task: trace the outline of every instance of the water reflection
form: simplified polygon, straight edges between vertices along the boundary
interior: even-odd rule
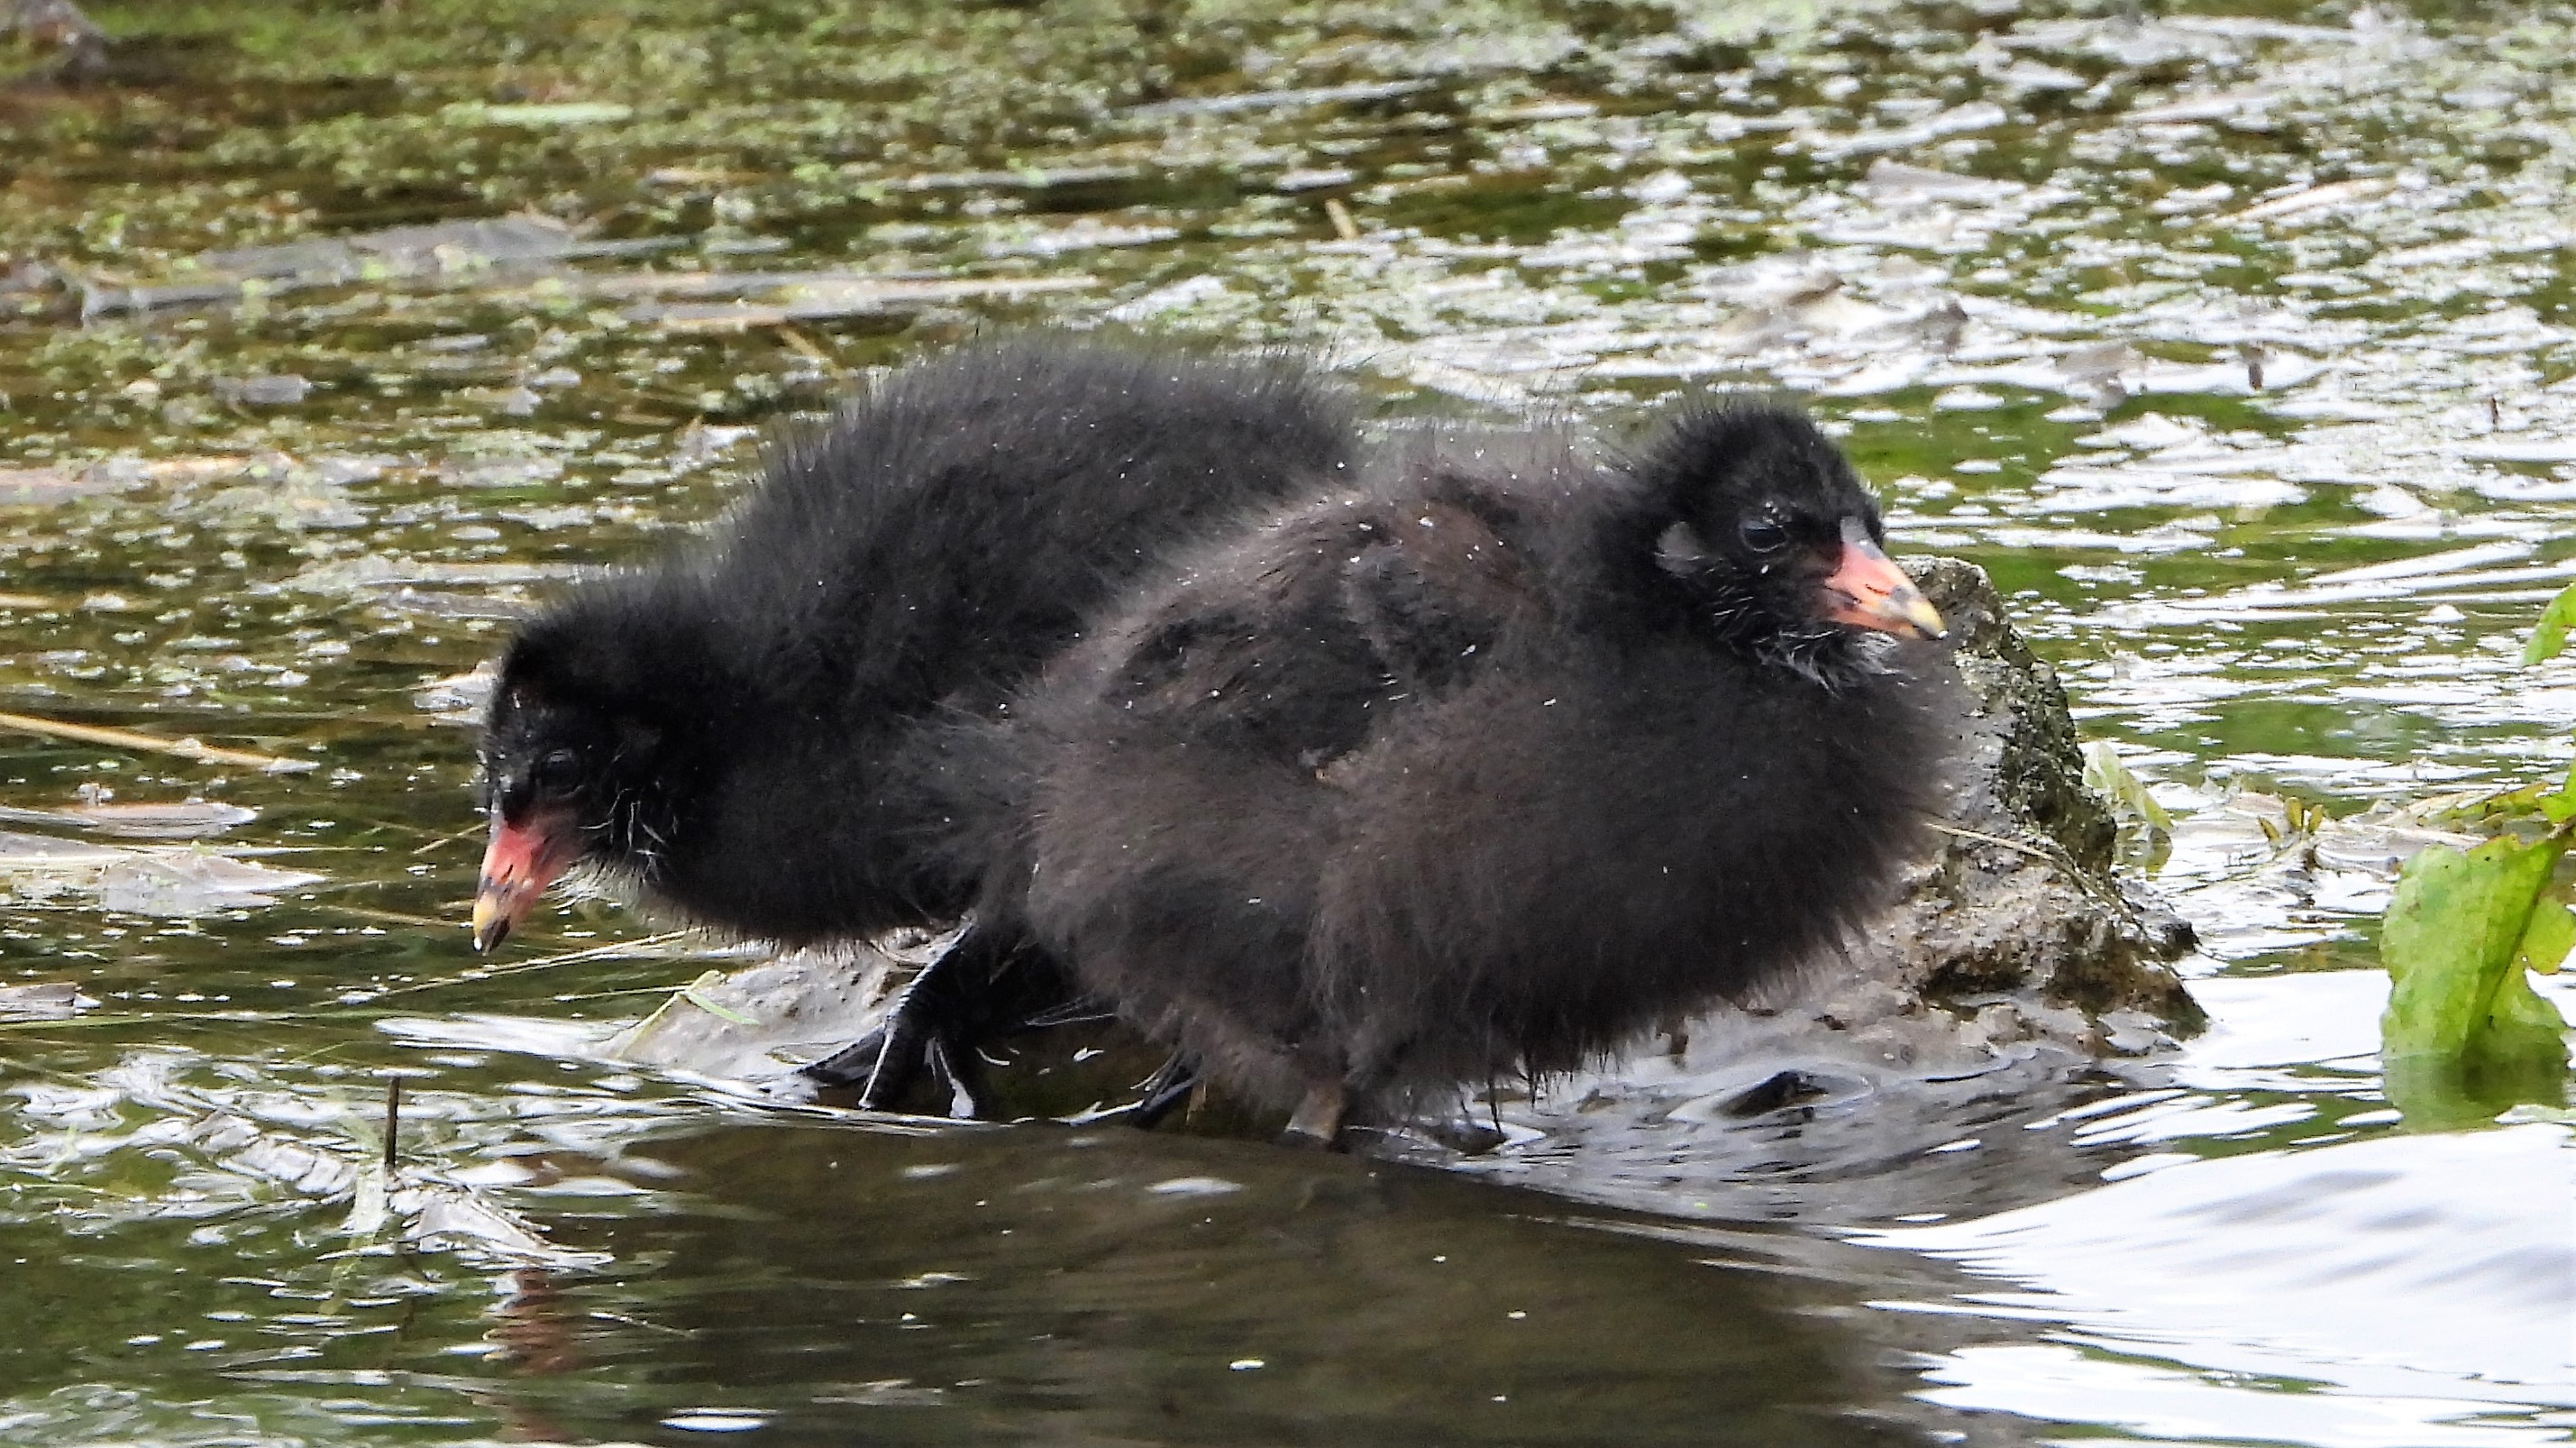
[[[557,1234],[661,1265],[649,1283],[577,1286],[567,1295],[596,1318],[634,1314],[638,1326],[597,1340],[593,1359],[648,1365],[650,1405],[586,1427],[651,1438],[701,1413],[749,1413],[786,1441],[990,1441],[994,1436],[1080,1442],[1424,1441],[1862,1443],[1913,1439],[1879,1417],[1899,1405],[1898,1382],[1814,1307],[1838,1294],[1793,1280],[1702,1264],[1668,1245],[1564,1225],[1546,1203],[1394,1168],[1223,1143],[1158,1140],[1127,1131],[971,1133],[919,1140],[753,1130],[658,1144],[653,1155],[685,1172],[686,1216],[562,1223]]]
[[[117,1297],[0,1348],[16,1388],[0,1409],[21,1442],[124,1437],[177,1444],[317,1432],[317,1414],[442,1442],[496,1432],[543,1441],[685,1441],[723,1425],[762,1427],[768,1441],[1268,1443],[1286,1440],[1871,1444],[1921,1441],[1933,1413],[1902,1397],[1912,1381],[1848,1320],[1862,1289],[1822,1243],[1745,1232],[1669,1240],[1647,1224],[1565,1216],[1547,1201],[1392,1166],[1123,1131],[961,1130],[927,1136],[756,1124],[676,1137],[614,1112],[587,1116],[590,1151],[520,1142],[504,1158],[522,1200],[543,1200],[551,1268],[491,1235],[437,1253],[339,1247],[298,1268],[278,1254],[333,1241],[321,1208],[213,1202],[92,1227],[71,1251],[26,1257],[53,1232],[26,1221],[4,1229],[29,1301]],[[115,1290],[134,1263],[161,1262],[156,1291]],[[353,1170],[343,1158],[288,1184],[309,1202],[331,1195],[315,1173]]]
[[[2107,1424],[2147,1437],[2340,1444],[2494,1445],[2561,1441],[2576,1412],[2576,1142],[2562,1125],[2527,1125],[2489,1134],[2370,1140],[2172,1165],[2074,1198],[1970,1222],[1872,1233],[1874,1243],[1931,1253],[2015,1285],[1932,1307],[2058,1324],[2040,1344],[1964,1349],[1931,1368],[1932,1401]]]

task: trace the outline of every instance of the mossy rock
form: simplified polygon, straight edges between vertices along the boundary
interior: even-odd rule
[[[2072,1007],[2091,1017],[2122,1011],[2143,1011],[2177,1032],[2196,1030],[2203,1017],[2170,964],[2194,945],[2193,930],[2140,881],[2122,876],[2115,864],[2116,824],[2108,804],[2083,782],[2084,763],[2062,684],[2013,629],[1984,570],[1955,559],[1929,559],[1906,565],[1952,627],[1953,656],[1967,701],[1940,851],[1913,870],[1905,897],[1854,950],[1863,973],[1931,1003],[1982,1009],[1999,997],[2025,996],[2049,1007]]]

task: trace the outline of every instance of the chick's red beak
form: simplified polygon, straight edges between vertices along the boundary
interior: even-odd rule
[[[1838,623],[1923,639],[1946,638],[1945,622],[1912,581],[1871,539],[1855,519],[1845,523],[1839,565],[1822,583],[1829,603],[1823,616]]]
[[[480,875],[472,919],[473,943],[479,952],[496,950],[529,912],[543,892],[580,854],[580,830],[570,809],[532,809],[515,822],[495,811]]]

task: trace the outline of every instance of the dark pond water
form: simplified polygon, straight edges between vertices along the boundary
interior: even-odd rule
[[[2548,5],[1572,4],[312,4],[95,6],[122,44],[105,84],[0,94],[0,711],[187,739],[299,766],[193,760],[58,734],[0,734],[0,1431],[9,1443],[938,1442],[2519,1444],[2576,1434],[2576,1162],[2563,1109],[2532,1105],[2475,1130],[2407,1123],[2380,1090],[2371,922],[2387,897],[2391,806],[2564,767],[2576,667],[2516,662],[2537,606],[2576,573],[2576,12]],[[718,960],[599,901],[550,908],[500,969],[467,953],[461,916],[478,847],[460,683],[547,582],[709,517],[752,464],[756,427],[981,326],[1045,322],[1321,350],[1390,417],[1547,409],[1621,425],[1677,389],[1749,383],[1804,393],[1886,493],[1900,544],[1983,563],[2078,705],[2179,820],[2160,881],[2201,929],[2206,1036],[2115,1070],[1866,1096],[1784,1129],[1760,1171],[1683,1106],[1616,1143],[1542,1133],[1471,1166],[1299,1157],[1247,1141],[1055,1126],[960,1128],[754,1104],[720,1083],[623,1064],[603,1044]],[[390,1076],[408,1083],[391,1171],[381,1135]]]

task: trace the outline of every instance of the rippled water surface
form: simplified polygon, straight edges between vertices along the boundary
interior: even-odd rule
[[[0,712],[202,742],[183,756],[59,733],[0,733],[0,1425],[8,1442],[747,1441],[2512,1444],[2576,1435],[2576,1166],[2562,1109],[2524,1106],[2499,1125],[2407,1123],[2380,1089],[2373,924],[2408,834],[2388,807],[2564,767],[2576,667],[2517,662],[2537,607],[2576,573],[2576,12],[2543,6],[1532,3],[1235,5],[291,4],[94,6],[120,44],[103,83],[0,90]],[[752,465],[757,426],[980,326],[1050,322],[1321,350],[1390,418],[1551,410],[1622,426],[1677,390],[1748,383],[1806,395],[1885,491],[1900,545],[1983,563],[2101,737],[2180,819],[2160,879],[2203,935],[2193,986],[2214,1025],[2178,1050],[2025,1092],[2015,1081],[1831,1106],[1763,1172],[1692,1172],[1688,1112],[1641,1151],[1531,1139],[1466,1172],[1057,1124],[964,1128],[749,1103],[717,1083],[623,1065],[602,1044],[715,961],[598,901],[550,910],[500,966],[470,957],[460,922],[481,829],[468,803],[470,672],[548,582],[707,518]]]

